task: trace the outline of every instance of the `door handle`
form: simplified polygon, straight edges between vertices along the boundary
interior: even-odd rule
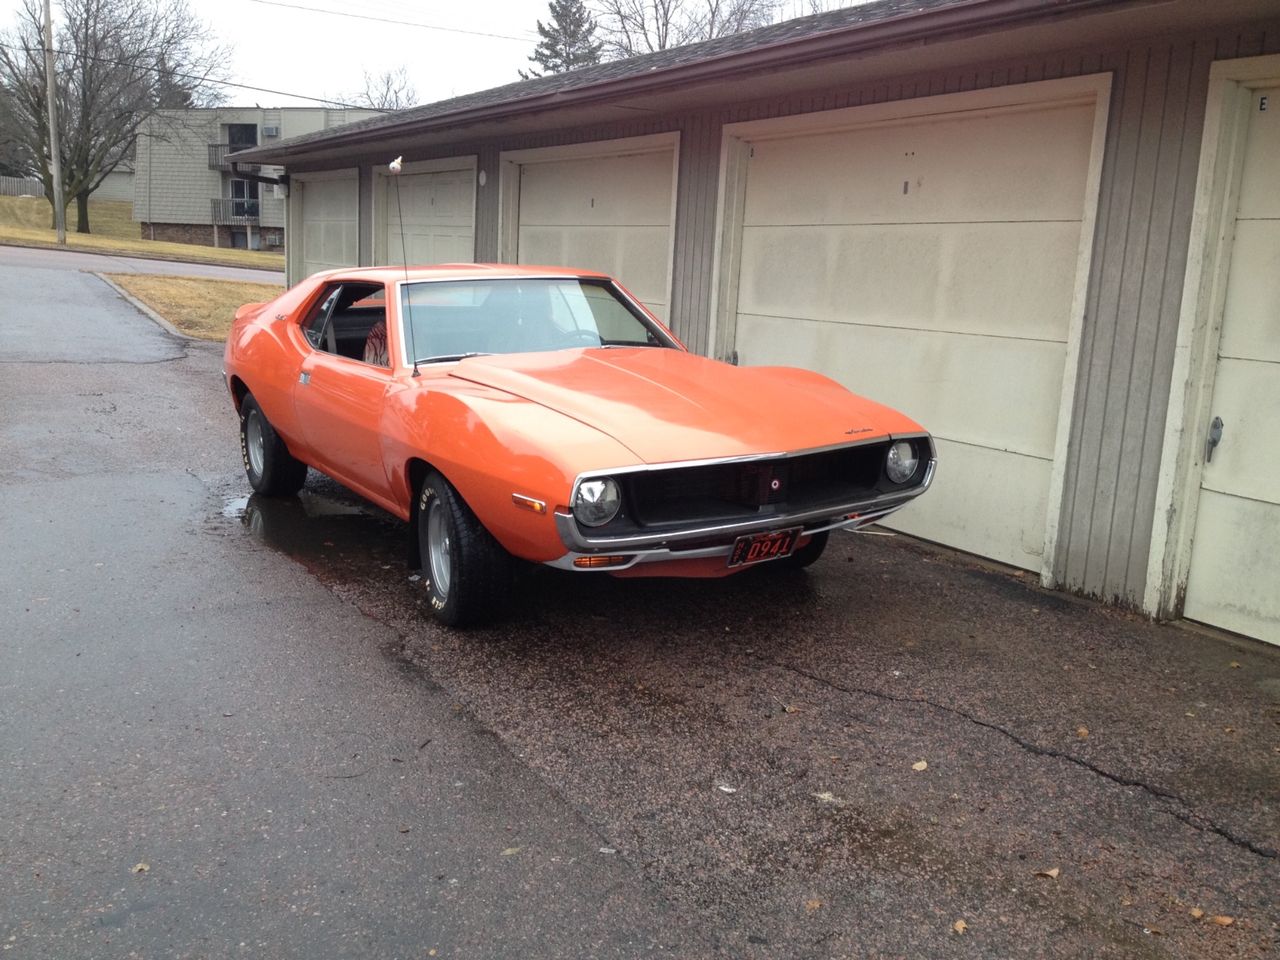
[[[1209,428],[1206,444],[1206,448],[1205,463],[1211,462],[1214,450],[1221,441],[1223,432],[1224,422],[1220,416],[1215,416],[1212,421]]]
[[[310,372],[304,372],[306,371],[300,373],[299,380],[300,385],[306,385],[310,384],[311,376]]]

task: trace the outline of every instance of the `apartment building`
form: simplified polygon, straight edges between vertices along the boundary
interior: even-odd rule
[[[252,106],[163,111],[149,121],[139,137],[133,175],[133,214],[142,238],[248,249],[284,249],[286,195],[283,188],[263,184],[253,176],[275,175],[279,170],[246,163],[235,169],[226,159],[231,152],[262,146],[381,115],[375,110]]]

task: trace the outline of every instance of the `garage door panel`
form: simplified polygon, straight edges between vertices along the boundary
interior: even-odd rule
[[[1184,612],[1187,617],[1210,623],[1280,645],[1280,590],[1276,589],[1275,575],[1280,539],[1280,511],[1273,505],[1202,489],[1200,496],[1193,545],[1197,557],[1222,558],[1217,562],[1193,563],[1187,585]]]
[[[1065,354],[1062,344],[1035,341],[1001,340],[794,319],[741,315],[738,322],[744,343],[768,344],[768,350],[740,352],[740,363],[749,364],[777,363],[822,371],[855,392],[903,411],[938,435],[995,450],[1008,451],[1047,460],[1052,458]]]
[[[302,181],[302,225],[301,234],[303,275],[307,276],[318,271],[354,265],[358,262],[358,202],[355,177],[326,180]]]
[[[527,164],[522,167],[520,220],[522,225],[568,225],[667,226],[670,220],[672,168],[672,154],[665,152]]]
[[[638,298],[657,314],[664,317],[667,294],[669,247],[669,231],[664,227],[643,227],[620,231],[615,229],[588,227],[526,227],[522,225],[519,235],[521,263],[571,267],[602,272],[616,277]]]
[[[944,543],[1021,568],[1037,569],[1041,566],[1051,463],[1040,459],[976,448],[935,436],[940,466],[929,492],[886,520],[884,525],[909,534]]]
[[[407,227],[403,240],[398,231],[392,231],[388,237],[388,250],[389,262],[394,263],[424,264],[469,262],[474,259],[474,242],[471,232],[444,233],[438,230],[426,231],[419,228]],[[402,249],[402,242],[407,244],[407,256]]]
[[[1280,505],[1280,363],[1227,359],[1219,359],[1212,414],[1222,418],[1224,425],[1222,440],[1204,469],[1202,482],[1206,488]],[[1280,541],[1276,541],[1276,560],[1280,562]]]
[[[386,183],[386,224],[383,230],[383,245],[387,262],[422,264],[454,262],[470,262],[474,260],[474,171],[467,169],[402,175],[396,184]]]
[[[788,121],[779,121],[775,138],[755,124],[747,160],[735,344],[743,363],[785,363],[816,369],[917,419],[938,438],[941,466],[935,488],[892,521],[916,534],[1024,567],[1041,567],[1057,436],[1093,150],[1097,103],[1046,103],[1009,109],[942,112],[820,133],[786,133]]]
[[[600,271],[618,278],[642,303],[664,320],[668,315],[671,261],[671,210],[674,191],[672,149],[636,154],[619,154],[531,161],[520,165],[517,258],[518,263],[563,266]]]
[[[389,221],[398,222],[399,210],[403,210],[406,224],[423,223],[446,224],[463,227],[471,225],[473,200],[471,173],[463,173],[407,175],[401,177],[400,203],[389,203]]]
[[[1228,292],[1224,306],[1223,325],[1219,351],[1223,356],[1280,362],[1280,219],[1242,219],[1237,221],[1228,278]]]
[[[747,225],[845,223],[1034,220],[1079,220],[1088,163],[1062,163],[1063,157],[1088,159],[1093,135],[1093,103],[993,114],[958,115],[948,119],[933,117],[803,138],[804,151],[796,151],[794,138],[754,142],[744,220]],[[965,170],[965,177],[955,177],[955,170]]]
[[[1079,223],[844,225],[801,227],[748,227],[743,232],[739,309],[748,313],[792,317],[800,304],[811,319],[950,331],[961,333],[1066,341],[1079,241]]]

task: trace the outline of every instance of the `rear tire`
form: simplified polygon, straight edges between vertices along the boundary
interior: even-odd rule
[[[433,471],[426,476],[419,492],[417,526],[423,578],[434,615],[442,623],[451,627],[471,626],[491,620],[504,610],[510,598],[513,568],[512,558],[491,535],[444,477]]]
[[[812,535],[808,543],[796,550],[790,555],[775,562],[780,569],[798,570],[810,566],[820,558],[825,550],[829,539],[829,531],[823,531]]]
[[[255,398],[247,393],[240,404],[240,445],[246,474],[253,491],[268,496],[290,496],[296,494],[306,482],[307,465],[293,457],[262,411]]]

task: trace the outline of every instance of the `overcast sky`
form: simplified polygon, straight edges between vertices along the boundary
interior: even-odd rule
[[[419,103],[427,103],[519,80],[518,70],[530,67],[528,59],[537,42],[536,21],[549,19],[548,0],[466,0],[462,2],[373,0],[187,0],[192,10],[210,29],[210,36],[233,46],[229,80],[261,90],[226,88],[228,105],[306,105],[312,102],[285,94],[332,99],[348,98],[362,88],[362,70],[376,74],[403,66],[408,72]],[[7,31],[16,21],[21,0],[0,0],[0,30]],[[810,0],[782,0],[783,17],[806,14]],[[850,6],[867,0],[824,0],[823,7]],[[60,16],[60,0],[53,0],[55,23]]]
[[[396,3],[391,0],[188,0],[193,11],[210,27],[211,35],[234,46],[230,78],[240,84],[320,98],[349,95],[361,87],[362,69],[375,73],[404,66],[408,71],[420,102],[425,103],[514,81],[537,42],[535,21],[548,18],[546,0],[467,0],[463,3],[419,2]],[[228,102],[233,105],[304,105],[307,101],[266,92],[228,88]],[[0,27],[6,30],[14,23],[20,0],[0,0]],[[58,0],[53,0],[55,23],[60,14]],[[404,22],[394,24],[360,17]]]

